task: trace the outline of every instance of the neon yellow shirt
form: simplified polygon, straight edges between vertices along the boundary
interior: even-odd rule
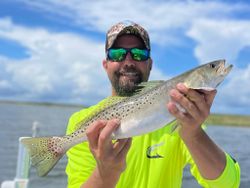
[[[185,145],[178,134],[179,133],[170,134],[171,126],[165,126],[165,127],[154,132],[140,136],[133,137],[132,144],[127,156],[127,165],[126,170],[122,173],[116,187],[117,188],[180,188],[182,183],[183,168],[188,164],[190,164],[191,172],[201,186],[212,188],[238,188],[240,183],[240,169],[239,164],[232,159],[227,153],[226,156],[226,166],[222,174],[216,180],[205,180],[200,174],[192,158]],[[96,162],[92,154],[89,149],[88,142],[84,142],[73,147],[67,153],[68,159],[68,163],[66,168],[66,172],[68,176],[68,188],[78,188],[89,178],[96,166]],[[83,118],[87,116],[96,108],[97,108],[104,103],[105,99],[96,105],[73,114],[69,121],[69,124],[67,130],[67,134],[71,133],[75,131],[75,125],[80,122]]]

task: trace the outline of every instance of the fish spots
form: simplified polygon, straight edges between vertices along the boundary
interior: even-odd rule
[[[131,117],[138,113],[142,113],[138,111],[147,110],[152,105],[155,103],[159,103],[159,98],[161,98],[164,92],[164,90],[160,88],[158,88],[153,90],[153,89],[148,92],[144,93],[141,95],[137,95],[130,97],[127,98],[118,102],[112,101],[114,99],[110,98],[110,103],[108,102],[104,104],[105,108],[102,107],[97,109],[103,109],[95,111],[97,112],[97,113],[83,123],[80,128],[83,129],[83,127],[88,128],[90,124],[91,124],[95,121],[100,120],[110,120],[115,118],[120,119],[124,119],[128,117]]]
[[[50,152],[51,150],[51,154],[55,157],[58,157],[60,155],[64,152],[63,149],[63,148],[62,144],[60,144],[62,140],[62,139],[58,137],[56,138],[57,137],[52,137],[52,138],[48,140],[48,148]]]

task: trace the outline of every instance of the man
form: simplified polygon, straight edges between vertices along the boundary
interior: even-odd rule
[[[194,90],[186,88],[184,84],[180,83],[170,93],[172,100],[169,104],[164,104],[171,114],[175,116],[181,127],[178,132],[171,134],[171,125],[165,127],[149,134],[134,137],[132,142],[131,138],[114,141],[111,140],[111,134],[119,125],[119,119],[108,120],[99,120],[90,125],[87,131],[88,142],[83,143],[76,146],[69,150],[68,154],[68,164],[66,170],[68,177],[68,187],[97,188],[110,188],[114,187],[127,188],[177,188],[181,187],[183,169],[187,164],[191,164],[191,172],[195,177],[200,185],[204,187],[234,188],[239,187],[240,177],[240,171],[238,163],[215,144],[203,130],[201,126],[209,114],[210,108],[216,93],[215,91],[200,93]],[[147,31],[136,23],[126,21],[115,25],[107,32],[106,45],[106,58],[103,62],[103,66],[107,74],[112,85],[112,96],[130,96],[133,92],[137,84],[143,81],[147,81],[152,67],[152,60],[150,56],[150,46],[149,37]],[[70,118],[67,133],[73,132],[77,124],[89,114],[104,105],[108,98],[95,105],[76,113]],[[177,103],[187,110],[185,113],[177,109],[176,104]]]

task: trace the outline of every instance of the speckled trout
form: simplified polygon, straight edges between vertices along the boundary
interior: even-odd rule
[[[111,97],[99,108],[95,110],[86,118],[76,125],[76,131],[71,134],[63,136],[43,137],[26,138],[21,141],[28,150],[32,165],[36,167],[38,176],[45,176],[54,166],[65,153],[69,149],[75,145],[85,141],[87,141],[86,130],[94,121],[101,119],[109,120],[114,118],[119,119],[121,123],[119,127],[112,135],[114,139],[126,138],[145,134],[156,130],[166,126],[175,119],[168,111],[165,104],[170,101],[169,91],[174,88],[180,82],[184,83],[187,87],[200,90],[213,90],[221,83],[232,68],[232,65],[226,66],[225,64],[225,60],[219,60],[202,65],[173,78],[165,81],[151,81],[142,83],[138,85],[138,89],[136,89],[135,94],[129,97]]]

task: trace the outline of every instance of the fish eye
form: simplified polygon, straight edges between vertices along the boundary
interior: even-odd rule
[[[217,66],[213,63],[211,63],[210,66],[211,68],[215,68]]]

